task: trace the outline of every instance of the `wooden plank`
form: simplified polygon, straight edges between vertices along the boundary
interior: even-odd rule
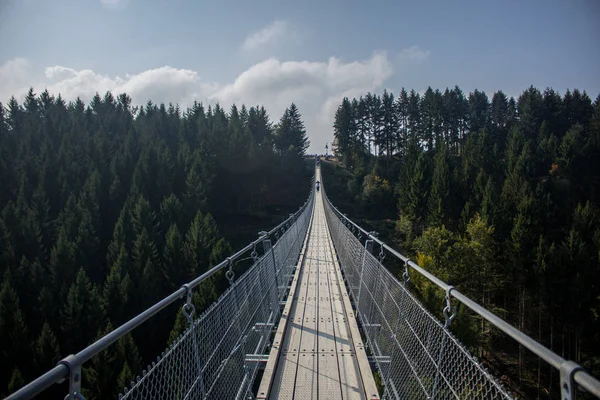
[[[364,391],[359,389],[363,387],[360,381],[360,373],[357,360],[355,354],[351,353],[337,353],[339,369],[341,393],[342,399],[347,400],[364,399],[365,395]]]
[[[307,352],[312,352],[316,351],[318,338],[317,335],[317,326],[316,322],[318,305],[316,299],[318,288],[316,265],[312,259],[309,259],[307,263],[308,267],[307,281],[308,283],[306,295],[304,312],[300,320],[301,328],[301,337],[297,345],[298,351]]]
[[[281,359],[277,366],[277,370],[273,382],[271,392],[261,395],[263,399],[265,395],[269,398],[275,398],[284,400],[289,399],[290,400],[294,398],[294,388],[297,371],[298,357],[298,353],[292,352],[281,352],[280,355]],[[258,394],[264,393],[259,390]]]
[[[334,256],[334,262],[337,278],[339,285],[342,301],[341,301],[350,335],[353,349],[355,353],[358,365],[358,369],[363,389],[367,399],[380,399],[377,389],[360,334],[357,322],[345,286],[343,286],[343,278],[341,274],[341,267],[337,259]],[[329,243],[331,254],[335,253],[331,238],[329,235]]]
[[[292,281],[290,289],[274,339],[265,370],[257,394],[257,399],[267,399],[273,383],[282,345],[283,345],[285,334],[296,294],[300,277],[300,272],[304,263],[310,236],[308,233],[304,240],[294,277]],[[314,206],[313,209],[307,233],[311,231],[311,227],[314,219]]]
[[[294,399],[318,399],[318,381],[319,375],[317,372],[318,367],[317,362],[317,358],[318,354],[313,352],[304,352],[299,353],[294,392]]]
[[[341,274],[341,270],[336,257],[325,215],[322,192],[317,192],[310,224],[293,284],[293,294],[288,299],[275,338],[277,345],[273,346],[259,390],[257,399],[275,398],[280,399],[379,399],[355,318]],[[316,169],[316,179],[320,180],[320,170]]]

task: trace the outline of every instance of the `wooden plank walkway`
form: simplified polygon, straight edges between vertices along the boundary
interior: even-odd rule
[[[375,384],[338,263],[325,216],[322,192],[317,191],[312,217],[299,262],[273,343],[272,348],[256,399],[379,399]],[[321,181],[320,168],[316,169],[316,179]]]

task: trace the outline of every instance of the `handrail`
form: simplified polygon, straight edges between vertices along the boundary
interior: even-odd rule
[[[194,279],[141,313],[74,355],[70,355],[62,360],[53,368],[6,398],[6,400],[14,400],[29,399],[56,383],[61,383],[75,373],[74,371],[80,371],[82,365],[96,355],[168,306],[185,296],[202,282],[228,266],[231,262],[236,260],[262,242],[267,237],[274,235],[281,229],[286,227],[288,223],[295,222],[308,205],[315,189],[311,189],[309,197],[299,209],[278,225],[206,272]],[[81,376],[74,377],[80,386]]]
[[[326,202],[340,219],[355,227],[360,232],[365,235],[367,240],[372,240],[378,244],[384,249],[402,261],[455,299],[486,320],[555,368],[560,371],[561,381],[561,392],[564,399],[574,399],[573,380],[590,393],[600,398],[600,381],[593,377],[579,365],[560,356],[483,307],[450,285],[441,280],[412,261],[361,227],[339,211],[330,201],[325,191],[323,192]]]

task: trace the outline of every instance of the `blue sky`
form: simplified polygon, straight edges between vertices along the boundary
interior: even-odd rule
[[[127,91],[138,104],[149,100],[188,104],[195,99],[206,102],[264,104],[275,121],[291,101],[296,101],[304,115],[313,151],[321,151],[325,143],[331,141],[331,122],[335,108],[343,96],[356,96],[385,88],[397,92],[402,86],[423,92],[428,86],[441,89],[458,85],[467,93],[478,87],[490,95],[499,88],[514,97],[531,84],[541,89],[550,86],[563,93],[568,88],[581,88],[594,99],[600,92],[600,0],[547,1],[312,1],[254,0],[250,1],[58,0],[0,0],[0,100],[4,101],[13,94],[20,98],[30,85],[39,91],[46,88],[69,99],[79,96],[88,101],[96,91]]]

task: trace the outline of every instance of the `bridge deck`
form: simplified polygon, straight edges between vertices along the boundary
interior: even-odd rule
[[[257,399],[379,399],[376,387],[337,260],[325,216],[322,192],[318,191],[316,195],[311,223],[291,287],[258,393]],[[320,169],[316,169],[316,179],[320,181]]]

